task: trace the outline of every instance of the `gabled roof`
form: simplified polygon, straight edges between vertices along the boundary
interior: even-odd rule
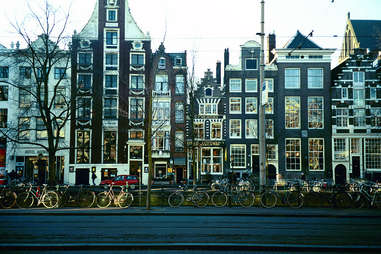
[[[284,48],[289,49],[322,49],[319,46],[307,38],[307,36],[302,35],[298,30],[295,36],[288,41],[284,47]]]
[[[364,48],[369,48],[370,50],[381,49],[381,20],[354,20],[350,19],[351,23],[357,39],[360,44],[360,47],[366,49]]]

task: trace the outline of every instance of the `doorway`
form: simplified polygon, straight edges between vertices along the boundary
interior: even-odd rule
[[[340,185],[344,185],[346,182],[346,167],[344,165],[340,164],[341,165],[336,166],[335,171],[335,184]]]
[[[352,178],[360,178],[360,156],[352,156]]]
[[[76,185],[89,185],[89,182],[90,172],[89,168],[77,168],[76,171]]]
[[[252,155],[252,172],[254,176],[259,176],[259,155]]]

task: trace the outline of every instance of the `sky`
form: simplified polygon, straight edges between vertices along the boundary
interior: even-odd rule
[[[201,78],[208,67],[214,71],[217,60],[222,62],[225,47],[230,49],[230,64],[238,64],[239,60],[240,46],[250,39],[260,42],[260,37],[256,33],[260,33],[261,0],[128,0],[131,12],[135,20],[142,31],[151,35],[153,52],[155,51],[163,40],[167,53],[188,51],[188,66],[192,65],[193,58],[197,77]],[[352,19],[376,19],[381,20],[381,0],[328,0],[265,0],[265,33],[276,33],[277,48],[282,48],[289,39],[296,34],[297,29],[306,36],[312,31],[314,36],[310,39],[323,48],[332,48],[340,50],[348,12]],[[41,0],[12,0],[2,5],[0,12],[0,44],[10,48],[10,42],[19,40],[10,26],[10,22],[28,20],[26,13],[28,12],[27,3],[41,2]],[[50,0],[52,4],[58,8],[64,13],[70,8],[69,25],[67,29],[68,35],[72,35],[74,30],[80,31],[88,21],[94,8],[95,0]],[[332,65],[336,65],[335,53]]]

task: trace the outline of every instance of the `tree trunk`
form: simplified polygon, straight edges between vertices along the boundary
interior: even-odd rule
[[[56,161],[55,152],[51,152],[53,153],[49,153],[48,164],[48,182],[49,186],[53,186],[56,185],[57,181],[56,180]]]

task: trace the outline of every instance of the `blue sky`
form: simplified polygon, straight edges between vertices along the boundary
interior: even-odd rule
[[[215,69],[216,60],[223,60],[224,48],[229,48],[231,53],[231,63],[238,63],[240,46],[249,40],[261,41],[255,33],[260,32],[260,0],[129,0],[131,12],[139,26],[145,32],[149,32],[152,38],[152,44],[154,51],[163,39],[166,30],[165,45],[168,52],[179,52],[187,50],[189,58],[191,54],[195,54],[196,73],[200,77],[207,68]],[[265,33],[275,32],[277,39],[277,47],[281,47],[295,34],[297,30],[306,35],[314,31],[312,40],[320,46],[326,48],[335,48],[340,49],[348,11],[353,19],[381,19],[381,0],[335,0],[332,4],[332,0],[265,0]],[[9,21],[20,20],[25,17],[26,3],[41,0],[13,0],[4,5],[0,11],[0,43],[9,47],[11,40],[17,40],[14,34],[10,33]],[[89,18],[94,6],[95,0],[51,0],[57,6],[62,6],[62,10],[66,10],[71,2],[71,23],[68,29],[68,35],[72,34],[74,29],[80,31]]]

